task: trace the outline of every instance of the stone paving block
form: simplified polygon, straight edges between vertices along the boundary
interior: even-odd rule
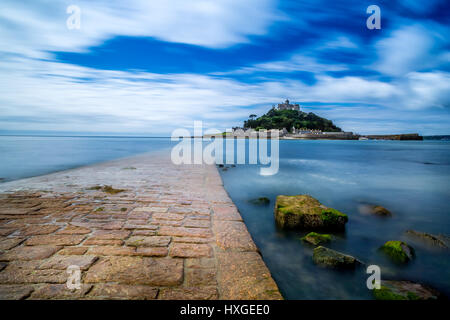
[[[0,236],[7,236],[11,234],[17,230],[17,228],[2,227],[1,229],[0,227]]]
[[[5,253],[0,256],[0,261],[26,260],[38,260],[48,258],[53,254],[61,248],[57,246],[21,246],[12,249]]]
[[[29,239],[24,243],[29,246],[42,245],[76,245],[80,243],[86,236],[84,235],[37,235],[39,236],[34,236]]]
[[[213,252],[211,247],[207,244],[197,244],[177,243],[173,243],[170,248],[169,255],[173,257],[184,257],[182,258],[190,257],[188,258],[196,257],[211,257]]]
[[[0,240],[0,250],[7,250],[11,249],[15,247],[21,243],[26,239],[22,238],[8,238],[6,239]]]
[[[136,251],[134,247],[130,247],[108,246],[100,246],[98,247],[93,247],[89,249],[88,254],[104,256],[127,256],[134,255]]]
[[[207,286],[217,286],[217,277],[216,270],[214,269],[204,269],[196,268],[190,269],[190,268],[185,271],[186,285],[186,286],[190,287]]]
[[[124,300],[151,300],[156,299],[158,293],[158,289],[149,286],[139,285],[130,285],[108,284],[96,284],[88,296],[93,299]]]
[[[257,251],[257,248],[248,232],[246,227],[243,222],[235,221],[214,221],[213,225],[213,229],[216,236],[216,242],[219,247],[223,249],[232,249],[244,251]]]
[[[190,220],[186,220],[183,224],[184,227],[203,228],[211,228],[211,224],[209,220],[196,220],[188,219]]]
[[[165,226],[161,226],[158,232],[159,235],[176,236],[182,237],[186,236],[187,237],[193,237],[208,238],[212,236],[212,232],[208,229],[195,228],[177,227]]]
[[[56,234],[76,235],[78,234],[79,235],[87,234],[91,233],[91,229],[83,227],[79,227],[70,225],[63,229],[57,232]]]
[[[63,255],[81,255],[85,254],[89,247],[66,247],[58,252],[58,254]]]
[[[113,240],[101,239],[90,238],[85,241],[84,241],[83,245],[89,246],[94,245],[98,245],[115,246],[120,246],[125,242],[122,240],[116,240],[118,239]]]
[[[192,287],[190,288],[167,288],[161,289],[159,294],[158,299],[165,300],[211,300],[218,299],[219,295],[218,291],[216,287]]]
[[[126,240],[126,245],[128,246],[139,247],[167,247],[171,241],[171,237],[167,236],[152,236],[148,237],[142,236],[133,236]]]
[[[215,220],[236,221],[243,221],[236,207],[234,206],[224,206],[226,207],[213,206],[214,218]]]
[[[20,235],[23,236],[43,235],[51,234],[60,228],[59,226],[51,225],[34,225],[26,228],[20,231]]]
[[[87,270],[98,258],[92,255],[55,255],[48,259],[43,263],[39,267],[39,269],[46,269],[67,270],[68,266],[74,265],[78,266],[82,270]]]
[[[168,255],[168,249],[165,247],[138,247],[137,249],[136,247],[136,251],[135,255],[137,256],[141,256],[152,257],[152,256],[157,257],[163,257]]]
[[[33,287],[29,285],[0,285],[0,300],[21,300],[28,297],[33,291]]]
[[[88,291],[92,289],[92,285],[85,284],[81,284],[80,289],[68,289],[66,284],[49,284],[40,287],[33,292],[30,298],[35,300],[54,299],[70,299],[70,300],[83,298]]]
[[[65,270],[38,270],[31,268],[22,268],[18,269],[8,266],[0,273],[0,284],[11,284],[34,283],[66,283],[68,275]]]
[[[209,269],[215,268],[216,264],[215,259],[213,258],[188,258],[190,259],[185,259],[185,266],[188,268],[211,268]]]
[[[223,251],[219,249],[216,253],[218,260],[218,280],[221,290],[221,298],[226,300],[231,299],[247,299],[251,300],[255,299],[260,300],[283,299],[276,284],[272,278],[269,271],[263,262],[261,256],[256,252],[237,252]]]
[[[160,286],[172,286],[180,284],[183,279],[183,261],[180,259],[140,257],[124,257],[119,256],[115,257],[102,258],[93,266],[88,270],[85,279],[85,283],[110,282],[117,282],[123,284],[142,284]]]

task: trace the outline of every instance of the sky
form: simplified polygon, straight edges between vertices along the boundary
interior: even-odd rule
[[[301,106],[301,110],[328,118],[344,130],[362,134],[405,133],[417,132],[424,135],[450,134],[450,2],[443,0],[356,1],[242,0],[52,0],[1,0],[0,5],[0,132],[64,133],[168,136],[177,128],[192,129],[194,121],[203,121],[204,128],[224,129],[240,125],[252,114],[261,115],[287,98]],[[381,29],[368,29],[365,22],[370,15],[366,11],[369,5],[378,5],[381,12]],[[74,22],[70,5],[80,9],[79,28],[69,28],[67,21]]]

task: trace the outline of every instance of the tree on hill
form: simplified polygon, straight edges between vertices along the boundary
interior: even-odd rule
[[[262,116],[255,119],[255,117],[250,117],[248,120],[244,121],[244,128],[263,129],[281,129],[285,128],[290,131],[293,126],[297,129],[304,128],[314,130],[320,130],[326,132],[338,132],[342,131],[340,127],[335,126],[332,121],[318,116],[312,112],[308,113],[295,110],[278,110],[273,108]]]

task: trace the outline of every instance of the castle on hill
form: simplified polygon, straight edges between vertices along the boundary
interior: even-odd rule
[[[278,104],[278,110],[293,110],[300,111],[300,107],[299,104],[290,104],[289,100],[287,98],[286,101],[284,103]]]

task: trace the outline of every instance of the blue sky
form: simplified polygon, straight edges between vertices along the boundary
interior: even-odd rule
[[[303,110],[329,118],[345,130],[361,133],[381,133],[418,132],[425,135],[450,134],[450,29],[450,5],[446,0],[412,1],[344,1],[204,0],[193,1],[169,0],[145,0],[117,1],[112,0],[26,1],[3,0],[0,4],[0,132],[20,131],[37,132],[73,132],[91,134],[169,135],[174,129],[182,127],[191,128],[194,120],[203,120],[205,128],[224,129],[241,124],[252,113],[262,115],[273,105],[287,98],[300,104]],[[381,30],[369,30],[366,26],[366,8],[374,3],[381,8]],[[69,30],[66,25],[68,5],[77,5],[81,10],[81,29]]]

